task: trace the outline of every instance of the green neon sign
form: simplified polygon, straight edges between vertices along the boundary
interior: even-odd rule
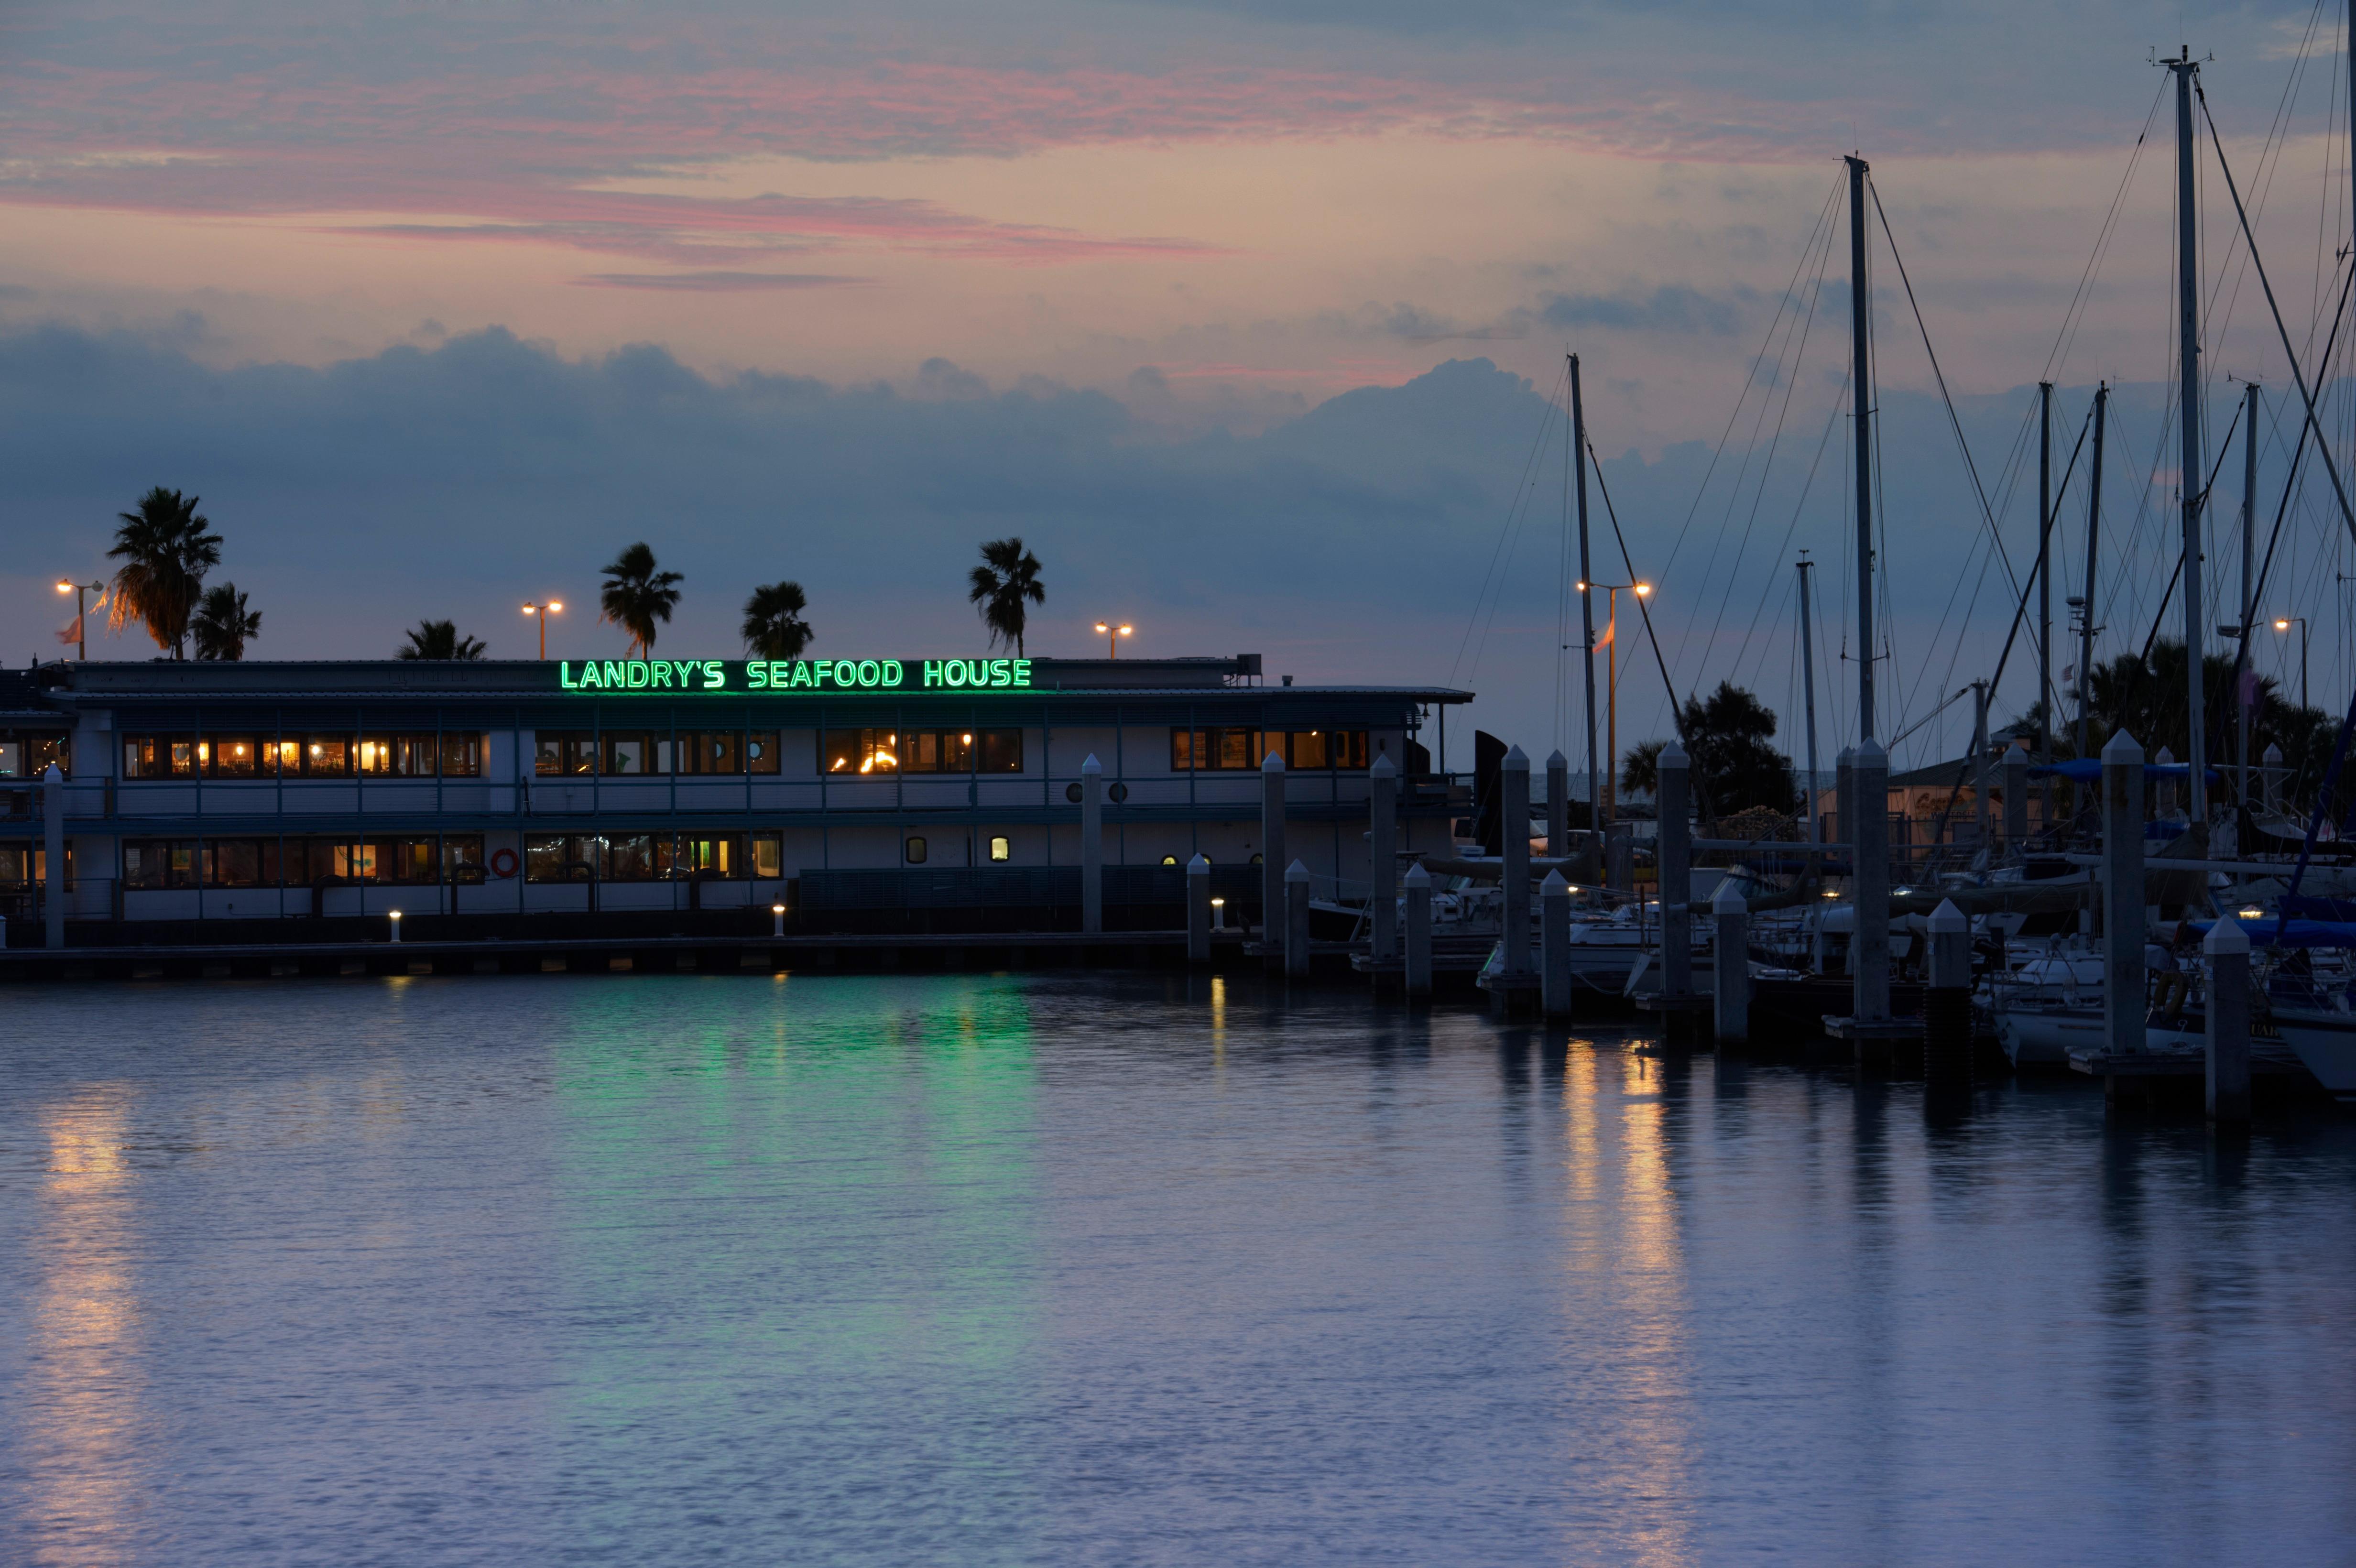
[[[596,660],[559,662],[560,688],[567,692],[625,693],[819,695],[830,692],[1033,690],[1032,661],[1026,658],[876,659],[778,660]]]

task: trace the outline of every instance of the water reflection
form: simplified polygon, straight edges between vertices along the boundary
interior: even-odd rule
[[[2191,1118],[2106,1115],[2097,1089],[2072,1082],[1982,1084],[1956,1125],[1903,1083],[1515,1028],[1448,1006],[1407,1009],[1240,976],[1212,979],[658,976],[157,989],[122,996],[24,989],[0,1072],[0,1561],[161,1564],[787,1562],[2169,1563],[2335,1561],[2355,1533],[2356,1123],[2276,1118],[2228,1147]]]
[[[35,1204],[37,1220],[27,1251],[37,1272],[27,1328],[25,1399],[9,1422],[29,1492],[21,1541],[32,1561],[62,1564],[126,1562],[137,1526],[143,1431],[138,1337],[142,1317],[135,1279],[134,1174],[126,1157],[134,1092],[125,1084],[102,1083],[38,1113],[48,1155]]]

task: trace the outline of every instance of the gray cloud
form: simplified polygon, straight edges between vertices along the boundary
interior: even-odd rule
[[[1536,305],[1515,313],[1514,319],[1558,329],[1582,326],[1675,335],[1724,336],[1734,335],[1741,325],[1741,301],[1710,296],[1686,284],[1660,285],[1648,292],[1633,289],[1612,294],[1554,293],[1544,294]]]
[[[792,575],[808,588],[823,645],[954,653],[980,636],[961,581],[978,539],[1021,533],[1049,565],[1041,651],[1084,653],[1087,624],[1110,612],[1135,618],[1159,652],[1260,650],[1305,678],[1459,680],[1481,689],[1489,723],[1527,737],[1547,735],[1563,530],[1559,410],[1485,359],[1449,360],[1400,386],[1359,388],[1249,436],[1185,426],[1170,378],[1141,369],[1116,397],[1032,378],[1004,389],[943,359],[926,362],[905,389],[755,373],[714,379],[646,345],[575,361],[494,328],[327,366],[207,367],[178,338],[37,325],[0,331],[0,536],[19,575],[0,574],[0,617],[37,653],[57,575],[101,571],[112,515],[155,483],[197,491],[228,542],[223,569],[271,614],[260,657],[381,655],[421,616],[452,616],[506,655],[524,648],[514,605],[539,593],[591,604],[596,565],[640,537],[688,577],[674,645],[730,650],[734,613],[751,584]],[[1709,453],[1698,444],[1607,459],[1602,472],[1637,569],[1664,581],[1654,609],[1679,682],[1739,671],[1781,705],[1790,551],[1811,546],[1831,571],[1842,557],[1837,460],[1800,493],[1834,388],[1810,389],[1764,497],[1727,487],[1757,464],[1727,462],[1696,507]],[[1980,527],[1937,406],[1895,390],[1882,396],[1890,544],[1904,680],[1932,688],[1948,672],[1926,644],[1959,582],[1972,586]],[[2139,635],[2166,575],[2164,511],[2137,512],[2134,475],[2114,470],[2116,559],[2149,601],[2112,619]],[[2000,453],[2018,430],[2026,392],[1966,402],[1965,422],[1983,454]],[[2164,399],[2122,392],[2114,430],[2122,449],[2151,450]],[[1999,573],[1983,573],[1971,636],[1994,642],[2011,606]],[[605,652],[613,638],[586,613],[555,629],[558,647]],[[1622,726],[1642,737],[1658,678],[1646,673],[1623,696]],[[1590,393],[1598,449],[1613,452],[1613,407]],[[1827,609],[1826,728],[1842,709],[1830,692],[1838,625]],[[1599,490],[1597,559],[1620,567]],[[1467,640],[1488,583],[1495,623]],[[2027,549],[2016,485],[2012,550]]]

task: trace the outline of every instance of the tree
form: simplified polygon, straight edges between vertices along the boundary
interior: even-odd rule
[[[248,596],[226,581],[206,592],[198,604],[188,627],[195,643],[196,657],[200,660],[239,661],[242,658],[246,643],[258,635],[262,614],[248,609]]]
[[[396,651],[396,658],[405,660],[480,660],[487,651],[487,644],[472,636],[460,636],[452,620],[421,620],[419,625],[406,634],[407,643]]]
[[[745,603],[741,633],[747,650],[766,659],[797,659],[815,637],[812,629],[801,615],[808,605],[802,587],[796,581],[785,581],[757,587]]]
[[[604,569],[600,619],[617,624],[632,635],[631,648],[640,656],[650,655],[656,640],[659,621],[667,623],[681,595],[676,585],[684,579],[680,572],[658,571],[656,559],[649,546],[642,541],[627,547]]]
[[[2156,640],[2147,658],[2127,652],[2093,668],[2089,684],[2090,748],[2097,753],[2112,734],[2124,728],[2153,759],[2164,746],[2181,762],[2190,758],[2185,645],[2180,640]],[[2254,767],[2269,745],[2279,746],[2290,773],[2288,799],[2305,802],[2320,783],[2338,733],[2331,715],[2286,702],[2272,678],[2253,674],[2251,760]],[[2203,656],[2204,732],[2209,763],[2232,780],[2239,719],[2234,656],[2224,652]],[[2075,741],[2075,711],[2056,736],[2057,754],[2071,755]],[[2340,790],[2346,791],[2351,781],[2344,776]]]
[[[1025,549],[1019,536],[984,543],[980,549],[983,564],[971,569],[969,600],[980,607],[980,615],[991,633],[991,645],[1012,644],[1023,656],[1027,616],[1026,603],[1044,603],[1044,591],[1039,580],[1042,563]]]
[[[1789,757],[1769,744],[1777,728],[1777,717],[1751,692],[1723,681],[1708,698],[1687,699],[1679,712],[1680,728],[1690,760],[1697,803],[1720,816],[1756,806],[1788,815],[1797,805],[1798,792]],[[1621,780],[1623,791],[1650,794],[1657,791],[1657,760],[1667,742],[1651,740],[1632,749],[1624,760]]]
[[[177,659],[185,657],[184,645],[206,572],[220,561],[221,538],[209,531],[209,520],[196,511],[200,498],[156,485],[139,500],[137,511],[118,514],[119,528],[108,556],[124,560],[113,578],[110,629],[119,633],[133,618],[142,622],[156,644]]]

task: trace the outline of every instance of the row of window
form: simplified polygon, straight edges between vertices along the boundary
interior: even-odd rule
[[[1172,766],[1174,771],[1225,770],[1257,770],[1271,752],[1282,756],[1289,770],[1352,770],[1370,767],[1367,731],[1273,731],[1239,728],[1172,730]]]
[[[70,739],[64,732],[26,731],[0,731],[0,778],[37,778],[53,763],[70,774]]]
[[[125,779],[303,777],[477,777],[482,774],[485,736],[466,732],[359,737],[335,735],[274,738],[231,734],[186,738],[132,736],[123,741]],[[780,771],[779,732],[730,730],[697,731],[540,731],[535,737],[534,773],[540,777],[777,774]],[[1025,761],[1022,729],[863,729],[827,732],[824,771],[830,774],[1021,773]],[[1272,750],[1293,770],[1358,770],[1370,765],[1367,731],[1181,728],[1171,731],[1173,770],[1256,770]],[[30,773],[64,755],[59,740],[0,742],[0,777],[8,775],[12,757],[17,769]]]
[[[483,839],[478,834],[431,837],[346,839],[323,837],[124,840],[121,879],[128,889],[183,889],[198,887],[305,887],[331,883],[434,884],[444,881],[478,881],[485,879]]]
[[[1023,764],[1023,732],[1019,729],[970,731],[864,729],[829,733],[826,771],[830,773],[1020,773]]]
[[[541,731],[535,735],[535,773],[541,776],[589,775],[660,775],[773,774],[779,773],[779,739],[776,731]]]
[[[477,732],[353,737],[340,734],[276,737],[232,734],[197,737],[127,736],[123,742],[124,779],[302,777],[477,777],[483,773],[484,737]]]

